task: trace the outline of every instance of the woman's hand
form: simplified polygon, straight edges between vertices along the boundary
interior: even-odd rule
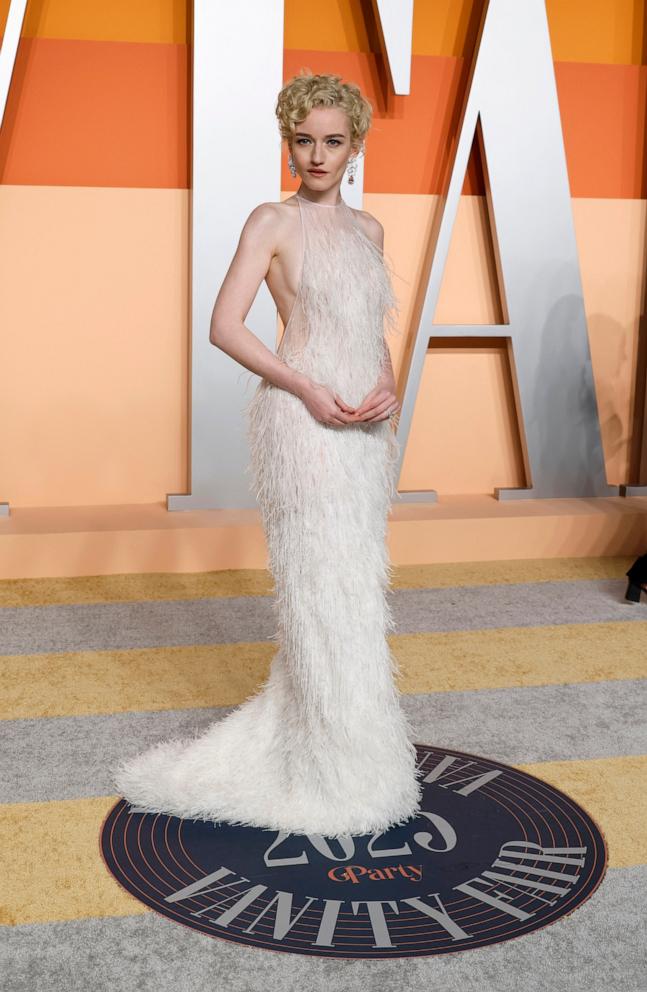
[[[395,381],[391,378],[380,381],[374,389],[367,394],[355,411],[353,419],[356,421],[371,422],[384,420],[393,415],[397,414],[401,408],[395,392]]]
[[[306,378],[299,386],[296,393],[306,406],[313,417],[321,423],[332,425],[344,425],[355,421],[354,408],[345,403],[338,394],[325,385]]]
[[[402,408],[397,398],[395,377],[389,348],[385,341],[385,361],[380,376],[376,385],[364,398],[359,406],[355,410],[354,417],[355,421],[370,422],[381,421],[397,414]]]

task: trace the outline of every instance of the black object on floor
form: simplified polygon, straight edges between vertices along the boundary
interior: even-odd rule
[[[625,596],[626,600],[633,603],[640,601],[641,593],[645,591],[647,596],[647,553],[637,559],[626,573],[629,579]]]

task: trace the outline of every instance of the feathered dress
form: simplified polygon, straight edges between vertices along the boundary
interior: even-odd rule
[[[386,636],[395,626],[386,595],[391,572],[386,543],[387,516],[396,488],[397,441],[390,420],[336,426],[319,423],[298,397],[262,378],[245,410],[253,488],[260,509],[275,588],[276,650],[267,679],[250,697],[194,739],[161,742],[119,766],[114,779],[119,793],[140,810],[334,838],[378,832],[403,823],[417,813],[421,797],[413,729],[401,706],[396,680],[399,670]],[[363,232],[353,210],[343,200],[337,205],[318,204],[298,195],[302,263],[298,291],[277,352],[285,363],[333,389],[347,403],[356,407],[377,383],[387,356],[385,326],[394,327],[397,304],[382,252]]]

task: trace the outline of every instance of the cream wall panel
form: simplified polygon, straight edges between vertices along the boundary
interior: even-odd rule
[[[164,500],[166,492],[181,490],[186,486],[187,436],[187,310],[188,195],[187,190],[0,186],[0,325],[2,332],[0,371],[0,491],[12,506],[132,503]]]
[[[16,507],[159,502],[187,487],[188,195],[186,190],[113,189],[0,185],[0,494]],[[493,485],[519,485],[516,435],[509,405],[507,369],[498,349],[479,348],[471,352],[437,350],[427,356],[402,482],[415,488],[436,486],[440,493],[492,492]],[[627,467],[637,338],[645,264],[645,201],[574,199],[573,210],[609,482],[622,483]],[[497,318],[484,206],[478,197],[462,197],[440,294],[436,321],[487,323]],[[387,256],[395,268],[394,286],[402,306],[400,335],[390,343],[397,372],[407,328],[412,291],[419,276],[419,255],[438,200],[433,196],[366,194],[365,207],[385,223]]]

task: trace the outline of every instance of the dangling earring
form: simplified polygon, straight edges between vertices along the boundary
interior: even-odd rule
[[[288,158],[288,166],[292,177],[296,177],[297,172],[291,153],[289,153]]]
[[[357,159],[360,154],[364,151],[360,148],[360,149],[356,155],[348,160],[347,168],[348,180],[349,185],[354,184],[355,179],[355,175],[357,167]]]

